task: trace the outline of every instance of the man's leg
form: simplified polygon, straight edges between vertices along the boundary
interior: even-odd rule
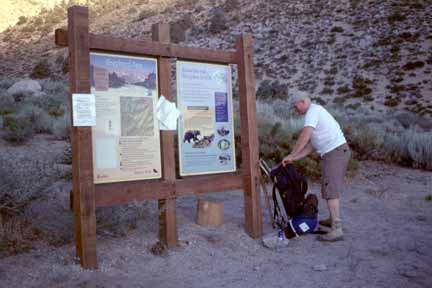
[[[329,212],[329,221],[321,221],[331,227],[331,231],[318,239],[325,241],[337,241],[343,239],[343,234],[340,213],[340,196],[342,192],[344,184],[344,178],[350,156],[350,152],[348,146],[344,145],[323,156],[323,173],[322,190],[323,198],[327,200],[327,204]]]
[[[339,198],[335,198],[337,199],[328,199],[327,202],[330,218],[331,222],[338,221],[340,222],[341,221],[340,214],[340,209]]]
[[[329,217],[326,219],[320,220],[319,223],[320,225],[328,227],[331,227],[333,220],[340,221],[341,217],[340,219],[339,201],[340,203],[339,198],[335,198],[337,199],[328,199],[326,200],[329,213]]]

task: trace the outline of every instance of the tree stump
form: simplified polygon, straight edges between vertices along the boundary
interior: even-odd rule
[[[222,203],[212,202],[199,199],[197,205],[197,224],[204,226],[219,226],[223,224],[224,220],[224,204]]]

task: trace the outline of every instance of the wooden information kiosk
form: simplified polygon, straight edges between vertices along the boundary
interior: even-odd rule
[[[143,57],[152,57],[157,60],[158,82],[158,93],[172,102],[171,87],[171,59],[219,64],[237,64],[239,87],[242,165],[240,171],[220,174],[187,176],[180,179],[176,179],[176,168],[174,140],[175,131],[160,131],[160,146],[162,175],[161,179],[140,180],[95,184],[92,141],[92,127],[72,127],[71,143],[72,147],[73,182],[72,201],[75,225],[75,237],[77,254],[83,267],[93,269],[97,268],[95,207],[128,203],[135,201],[158,200],[160,212],[160,226],[159,239],[169,247],[175,247],[178,240],[176,222],[176,198],[187,195],[198,195],[211,192],[222,192],[226,190],[239,189],[244,192],[245,230],[254,240],[262,235],[262,221],[259,186],[260,182],[259,155],[256,114],[255,78],[253,60],[253,41],[250,35],[239,36],[234,51],[228,51],[186,47],[170,43],[169,24],[157,24],[152,27],[152,40],[143,40],[125,39],[89,33],[89,13],[87,7],[73,6],[68,9],[68,30],[56,29],[55,40],[57,45],[69,48],[70,74],[70,85],[71,93],[91,93],[90,52]]]

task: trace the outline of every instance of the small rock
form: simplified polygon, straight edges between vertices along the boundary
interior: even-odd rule
[[[316,265],[311,268],[315,271],[320,271],[318,272],[325,271],[327,270],[327,266],[324,264],[318,264],[320,265]]]
[[[167,248],[165,244],[159,241],[157,243],[150,247],[150,251],[153,255],[160,256],[167,256],[168,254]]]
[[[418,215],[414,218],[418,221],[421,222],[425,222],[427,221],[427,217],[423,215]]]
[[[404,277],[409,278],[415,278],[419,276],[419,274],[418,267],[414,265],[408,264],[401,264],[397,269],[399,274]]]

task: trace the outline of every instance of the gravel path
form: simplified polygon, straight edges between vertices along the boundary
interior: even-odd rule
[[[432,287],[432,202],[424,199],[432,190],[432,173],[428,172],[391,166],[373,162],[363,162],[357,176],[349,181],[347,190],[343,197],[342,206],[345,234],[345,241],[329,244],[316,241],[314,234],[291,240],[289,247],[278,253],[264,248],[259,240],[253,240],[245,234],[243,226],[243,195],[236,191],[207,195],[203,198],[221,201],[225,203],[225,224],[218,228],[205,228],[195,224],[196,197],[180,198],[177,203],[177,219],[180,244],[178,248],[170,250],[165,256],[152,255],[150,248],[157,240],[157,227],[156,202],[148,206],[152,211],[149,218],[141,221],[136,229],[129,231],[125,237],[113,237],[106,234],[98,235],[98,251],[99,269],[95,271],[84,271],[76,263],[73,243],[60,247],[42,247],[25,254],[0,259],[0,287],[246,287]],[[263,221],[265,234],[272,230],[263,204],[264,214]],[[320,188],[314,183],[309,191],[318,194]],[[326,217],[325,207],[321,201],[320,216]]]

